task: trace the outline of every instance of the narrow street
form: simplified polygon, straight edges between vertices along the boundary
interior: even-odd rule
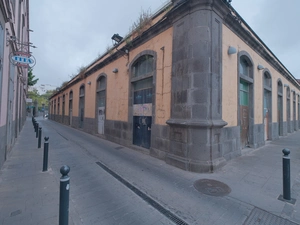
[[[248,225],[257,224],[255,221],[262,221],[258,224],[268,224],[273,221],[272,225],[277,225],[285,223],[293,225],[300,220],[297,213],[299,206],[298,202],[293,206],[276,199],[281,192],[280,174],[273,174],[281,169],[272,170],[271,166],[275,165],[273,158],[260,153],[261,149],[232,161],[219,171],[213,174],[199,174],[180,170],[150,156],[46,119],[38,116],[37,120],[42,128],[43,137],[49,136],[49,166],[47,172],[42,172],[42,162],[43,148],[37,149],[37,141],[30,118],[28,118],[19,139],[0,173],[0,202],[5,203],[0,206],[0,225],[17,224],[52,224],[57,224],[58,218],[60,166],[65,165],[70,166],[70,224],[102,224],[106,225],[123,224],[207,224]],[[229,192],[221,196],[203,194],[195,189],[194,183],[200,179],[208,179],[220,181],[229,186]],[[292,173],[294,188],[299,186],[298,174]],[[256,160],[256,154],[261,155],[260,160],[268,159],[273,161],[268,164]],[[262,169],[264,167],[265,171],[251,177],[251,171]],[[265,179],[267,183],[260,185],[263,175],[272,177]],[[291,169],[299,172],[300,166],[296,165]],[[291,140],[297,140],[297,132],[289,142],[295,144]],[[274,153],[274,158],[279,156],[279,164],[281,159],[280,153]],[[297,190],[292,193],[292,197],[298,198]],[[264,152],[269,151],[266,146]],[[270,149],[275,149],[271,144]]]
[[[98,223],[104,219],[97,212],[104,213],[108,211],[119,216],[123,214],[122,210],[124,210],[124,215],[128,215],[132,210],[135,216],[141,217],[150,224],[159,224],[158,221],[163,221],[162,224],[173,224],[167,220],[164,215],[155,210],[140,198],[132,193],[130,190],[96,164],[96,162],[101,162],[114,172],[133,185],[148,196],[189,224],[208,224],[214,221],[220,224],[226,224],[226,216],[231,223],[234,218],[236,224],[242,224],[242,222],[250,212],[252,208],[238,202],[225,198],[217,198],[204,195],[195,190],[193,183],[204,175],[183,171],[168,165],[164,162],[141,153],[101,139],[66,126],[64,126],[48,120],[41,121],[45,136],[49,132],[51,143],[51,149],[58,152],[49,158],[53,170],[65,164],[69,165],[71,169],[70,175],[72,184],[71,200],[70,204],[74,204],[75,213],[84,221],[88,220],[97,224],[119,224],[115,221],[106,223]],[[143,204],[147,206],[143,212],[135,211],[144,208]],[[138,199],[135,201],[129,201],[129,199]],[[111,208],[115,210],[121,210],[121,211],[111,211]],[[128,211],[129,207],[133,209]],[[127,218],[119,218],[123,220]]]

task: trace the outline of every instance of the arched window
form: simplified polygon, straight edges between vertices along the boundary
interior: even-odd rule
[[[252,63],[248,57],[244,55],[243,54],[240,58],[239,65],[239,73],[242,75],[247,76],[253,78],[252,68],[252,66],[253,68]]]
[[[97,81],[97,102],[98,107],[102,107],[105,106],[106,98],[106,77],[104,76],[100,76]]]
[[[152,73],[154,69],[154,60],[153,56],[149,55],[143,55],[135,62],[132,69],[132,73],[133,77],[137,77],[146,75]]]
[[[271,89],[271,77],[269,73],[270,72],[264,72],[264,88],[267,89]]]
[[[79,96],[82,97],[83,97],[85,93],[85,89],[83,84],[80,88]]]
[[[282,96],[283,94],[283,86],[281,81],[279,79],[278,84],[278,94]]]

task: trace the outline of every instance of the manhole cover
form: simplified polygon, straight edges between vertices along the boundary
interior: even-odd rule
[[[206,179],[199,179],[201,180],[197,180],[194,184],[195,189],[204,194],[214,196],[224,196],[230,193],[231,191],[230,187],[224,183],[221,182],[216,180]]]

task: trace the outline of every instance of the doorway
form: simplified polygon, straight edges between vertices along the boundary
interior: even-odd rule
[[[248,146],[249,146],[249,84],[246,82],[242,80],[240,80],[240,126],[241,132],[240,130],[241,138],[241,147],[244,148]]]
[[[79,128],[83,128],[84,126],[84,110],[85,100],[84,102],[85,90],[83,84],[80,88],[79,103]]]
[[[105,107],[98,107],[98,133],[100,134],[104,134],[104,129],[105,113]]]
[[[277,117],[278,125],[278,134],[279,136],[283,136],[283,132],[282,134],[283,129],[282,120],[283,116],[282,109],[283,104],[282,103],[282,96],[278,95],[278,104],[277,102],[278,108],[278,119]]]
[[[72,90],[69,94],[69,125],[72,126],[73,116],[72,118],[73,114],[72,112],[73,106],[73,100],[72,102],[73,98],[73,93]]]
[[[96,116],[97,114],[98,135],[99,134],[103,135],[105,132],[105,116],[106,94],[106,75],[104,74],[102,74],[97,80],[96,99],[97,112]]]
[[[151,131],[152,117],[146,116],[134,116],[133,119],[134,128],[133,133],[133,144],[139,146],[149,149],[151,144]]]

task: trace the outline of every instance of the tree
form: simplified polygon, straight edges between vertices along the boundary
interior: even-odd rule
[[[34,86],[37,82],[39,79],[39,78],[34,79],[35,77],[35,75],[33,75],[33,71],[31,67],[28,72],[28,84],[27,82],[28,86]]]
[[[30,91],[28,91],[27,97],[33,100],[33,102],[37,102],[38,110],[42,110],[43,106],[47,111],[49,101],[49,97],[54,93],[54,90],[47,90],[46,93],[42,94],[40,94],[36,88],[34,88]]]

